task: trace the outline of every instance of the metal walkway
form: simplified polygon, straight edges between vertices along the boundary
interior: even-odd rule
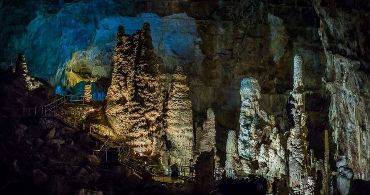
[[[63,105],[70,104],[82,105],[86,105],[87,101],[86,102],[87,97],[83,96],[77,96],[70,95],[66,96],[60,96],[55,98],[49,103],[45,105],[30,107],[24,107],[21,112],[22,117],[35,117],[50,116],[54,116],[58,113],[57,112]]]

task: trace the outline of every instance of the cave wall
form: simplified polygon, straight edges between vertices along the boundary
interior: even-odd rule
[[[176,14],[171,16],[161,17],[153,13],[137,13],[137,15],[130,15],[134,13],[127,10],[133,2],[127,1],[123,2],[122,5],[111,0],[105,0],[101,1],[80,1],[72,3],[66,3],[61,7],[51,13],[40,8],[35,8],[33,11],[29,10],[34,16],[27,16],[22,22],[12,19],[11,21],[18,24],[22,30],[17,29],[12,26],[6,26],[2,32],[11,41],[6,41],[7,48],[14,53],[20,52],[24,53],[29,62],[29,67],[31,74],[48,81],[52,84],[58,84],[63,80],[65,66],[83,63],[98,77],[107,77],[111,71],[111,58],[115,43],[115,36],[118,25],[124,25],[126,28],[126,33],[131,34],[140,29],[144,22],[148,22],[153,26],[152,33],[154,48],[157,55],[161,57],[163,61],[163,65],[162,69],[174,71],[176,65],[197,64],[201,62],[203,57],[199,48],[200,40],[197,33],[195,21],[183,13]],[[23,12],[27,3],[20,3],[10,8],[19,12]],[[8,6],[1,9],[0,14],[6,14],[9,8]],[[9,61],[5,57],[12,57],[13,53],[5,54],[3,61]],[[18,18],[22,16],[14,14],[14,18]],[[124,9],[121,7],[127,4]],[[43,3],[39,4],[48,6]],[[10,35],[15,32],[14,36]]]
[[[369,12],[365,11],[370,7],[367,1],[358,1],[355,3],[340,1],[335,3],[331,3],[326,1],[315,1],[315,9],[320,19],[320,27],[319,31],[327,59],[325,75],[324,79],[326,88],[330,93],[329,121],[332,134],[333,148],[333,154],[335,159],[341,159],[342,156],[348,158],[348,166],[353,170],[355,178],[369,180],[370,174],[369,159],[370,155],[369,148],[370,147],[369,138],[370,132],[368,114],[370,109],[369,104],[369,86],[370,82],[369,77],[369,39],[370,35],[369,28]]]

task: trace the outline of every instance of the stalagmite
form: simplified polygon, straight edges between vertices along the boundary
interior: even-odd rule
[[[42,83],[33,77],[29,75],[28,68],[25,57],[23,54],[19,54],[17,60],[15,70],[16,76],[22,80],[26,88],[31,91],[36,89],[43,85],[42,84]]]
[[[254,160],[257,155],[258,154],[256,150],[258,136],[257,126],[257,122],[256,118],[259,105],[258,106],[258,101],[260,98],[260,88],[256,79],[250,78],[246,78],[241,81],[241,85],[240,92],[242,105],[241,105],[239,122],[240,124],[240,130],[238,140],[238,152],[242,162],[243,166],[243,171],[247,174],[252,174],[254,170],[251,170],[250,164],[252,160]]]
[[[206,151],[208,152],[214,149],[215,152],[216,150],[216,142],[215,138],[216,134],[215,125],[215,116],[213,111],[210,107],[207,111],[207,118],[204,122],[201,129],[200,127],[197,132],[197,150],[199,154]]]
[[[329,147],[329,138],[328,131],[326,128],[324,131],[324,151],[323,172],[322,170],[323,176],[323,183],[322,194],[329,194],[330,173],[329,164],[330,152]]]
[[[259,104],[260,96],[260,88],[257,80],[253,78],[246,78],[241,81],[241,86],[240,93],[242,102],[239,121],[240,123],[240,130],[238,140],[238,152],[240,159],[242,176],[246,176],[250,174],[257,174],[266,177],[271,184],[275,178],[279,178],[283,175],[286,175],[285,156],[285,152],[281,142],[280,136],[281,136],[276,126],[274,117],[268,115],[265,111],[261,109]],[[257,167],[252,165],[258,163]]]
[[[85,85],[84,92],[84,100],[87,102],[91,102],[92,98],[91,93],[91,84],[89,83]]]
[[[181,165],[189,165],[193,157],[193,145],[194,141],[193,130],[193,123],[192,106],[191,102],[189,98],[189,88],[186,83],[186,77],[180,66],[176,72],[176,73],[172,75],[172,85],[169,94],[168,106],[168,110],[166,120],[167,127],[166,130],[166,134],[171,146],[168,148],[170,155],[170,165],[174,164]]]
[[[208,152],[213,151],[214,153],[215,165],[215,176],[216,180],[221,179],[221,176],[223,171],[220,166],[220,162],[219,161],[220,159],[217,154],[216,143],[216,132],[215,115],[212,109],[208,107],[207,112],[207,119],[203,122],[202,127],[198,127],[196,133],[196,138],[197,138],[196,142],[197,154],[199,155],[203,152]]]
[[[238,160],[237,149],[237,136],[235,131],[233,130],[229,130],[227,139],[226,148],[226,154],[225,169],[226,177],[231,178],[236,178],[235,167],[236,169],[236,164]]]
[[[351,168],[348,167],[348,160],[346,156],[339,156],[339,157],[336,163],[337,170],[338,174],[337,177],[337,186],[339,191],[341,195],[348,195],[349,193],[351,182],[353,178],[354,174]]]
[[[127,144],[131,145],[136,153],[141,156],[153,155],[157,152],[155,148],[158,144],[158,138],[164,133],[163,128],[163,120],[162,116],[163,110],[163,99],[161,92],[159,81],[158,60],[154,53],[151,38],[149,24],[144,24],[144,28],[128,38],[123,27],[119,27],[117,43],[115,50],[115,54],[113,58],[113,66],[112,81],[110,87],[108,88],[106,113],[108,120],[113,128],[120,138],[124,138]]]
[[[314,185],[314,181],[309,171],[310,161],[310,155],[307,148],[308,146],[307,139],[308,130],[306,126],[306,122],[307,116],[305,112],[302,76],[302,58],[297,55],[294,58],[294,86],[293,90],[290,94],[290,101],[289,103],[292,107],[291,113],[290,113],[293,120],[293,127],[290,132],[287,145],[289,153],[289,160],[288,164],[289,168],[289,184],[293,194],[313,194]]]

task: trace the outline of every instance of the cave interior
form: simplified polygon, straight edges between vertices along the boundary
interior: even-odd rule
[[[0,0],[0,155],[0,194],[221,194],[370,194],[370,50],[370,1],[365,0],[29,0]]]

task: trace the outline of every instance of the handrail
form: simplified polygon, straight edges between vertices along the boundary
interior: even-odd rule
[[[22,116],[44,116],[51,113],[55,114],[55,111],[61,107],[63,105],[68,102],[73,104],[76,103],[81,103],[82,101],[82,105],[85,105],[87,96],[85,96],[65,95],[67,96],[62,96],[52,99],[52,101],[46,104],[41,106],[27,107],[22,108]]]

